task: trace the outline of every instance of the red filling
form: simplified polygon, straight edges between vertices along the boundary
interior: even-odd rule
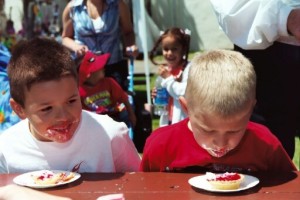
[[[226,174],[221,174],[216,176],[216,180],[219,181],[232,181],[240,179],[240,175],[236,173],[224,173]]]
[[[37,178],[37,179],[42,180],[47,179],[45,178],[50,178],[54,175],[52,174],[45,174],[47,175],[42,175]]]

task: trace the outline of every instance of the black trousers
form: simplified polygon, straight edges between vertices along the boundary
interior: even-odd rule
[[[257,76],[257,105],[253,114],[252,120],[264,124],[269,128],[273,134],[277,136],[280,141],[291,158],[293,158],[295,147],[295,137],[300,125],[300,47],[276,42],[270,47],[264,50],[244,50],[236,46],[235,45],[235,50],[239,51],[249,58],[254,66]]]

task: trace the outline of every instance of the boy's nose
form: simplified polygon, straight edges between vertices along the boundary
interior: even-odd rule
[[[58,109],[55,116],[56,116],[56,120],[68,120],[66,119],[70,118],[70,113],[66,110],[68,109],[61,108],[59,109]]]
[[[222,137],[218,138],[214,140],[214,145],[220,150],[226,148],[226,147],[228,144],[228,140],[226,138]]]

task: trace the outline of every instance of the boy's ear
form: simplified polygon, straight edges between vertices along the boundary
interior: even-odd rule
[[[253,108],[254,108],[257,102],[257,99],[254,99],[253,104]]]
[[[12,108],[14,112],[18,115],[19,118],[23,120],[24,119],[26,118],[26,115],[22,106],[16,102],[15,101],[15,100],[11,98],[10,101],[11,108]]]
[[[187,103],[185,97],[181,96],[179,98],[179,102],[183,111],[184,111],[187,116],[188,114]]]

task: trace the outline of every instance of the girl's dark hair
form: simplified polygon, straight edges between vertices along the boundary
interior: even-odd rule
[[[157,50],[161,43],[163,39],[169,36],[173,37],[182,45],[184,53],[184,57],[183,58],[185,62],[188,61],[189,48],[190,44],[190,34],[187,34],[186,31],[180,28],[176,27],[172,27],[163,32],[155,43],[153,48],[150,52],[150,56],[149,54],[150,59],[153,64],[158,65],[158,63],[154,61],[154,57],[156,54]]]

